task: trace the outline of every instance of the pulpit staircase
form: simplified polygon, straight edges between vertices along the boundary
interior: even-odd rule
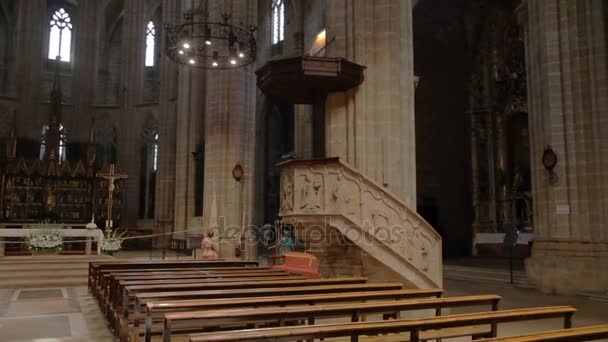
[[[339,255],[349,259],[342,263],[344,269],[365,262],[360,259],[373,258],[377,273],[399,277],[401,281],[413,287],[423,288],[442,287],[442,243],[440,235],[418,214],[385,188],[337,157],[312,160],[292,160],[281,165],[281,202],[280,215],[283,221],[294,226],[298,238],[304,240],[308,251],[319,256],[323,273],[323,254]]]

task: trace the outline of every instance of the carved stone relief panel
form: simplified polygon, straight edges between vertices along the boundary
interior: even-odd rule
[[[327,212],[340,213],[357,223],[359,223],[360,215],[360,184],[354,175],[345,172],[344,168],[341,167],[337,168],[328,168],[327,173],[326,185],[330,193],[328,195]]]
[[[296,203],[295,210],[300,212],[311,213],[320,212],[323,207],[323,198],[324,194],[323,183],[323,174],[322,170],[313,168],[308,168],[303,170],[299,169],[295,176]]]
[[[280,189],[281,193],[280,206],[280,210],[281,214],[286,214],[292,212],[294,208],[294,186],[295,188],[294,179],[294,168],[284,168],[281,173],[281,187]]]

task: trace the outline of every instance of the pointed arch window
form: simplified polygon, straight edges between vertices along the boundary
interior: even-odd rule
[[[145,62],[145,66],[150,67],[154,66],[155,62],[155,41],[156,35],[154,22],[150,20],[147,25],[146,32],[146,39]]]
[[[159,136],[157,132],[154,137],[153,143],[152,154],[152,171],[156,172],[158,168],[158,153],[159,149],[158,138]]]
[[[62,162],[66,160],[66,155],[67,135],[63,125],[60,123],[59,130],[59,141],[58,162]],[[47,136],[49,128],[49,124],[45,124],[42,129],[41,135],[40,154],[40,159],[43,160],[45,156],[46,152],[47,144]]]
[[[50,23],[48,58],[54,60],[58,58],[61,61],[66,62],[70,62],[71,58],[71,53],[72,31],[73,27],[71,18],[69,14],[63,7],[54,12],[51,18]]]
[[[139,197],[140,201],[139,212],[139,218],[144,219],[149,219],[154,218],[155,197],[156,189],[156,177],[158,169],[159,155],[159,134],[156,122],[151,122],[145,127],[142,135],[143,141],[141,152],[140,187],[140,192]]]
[[[272,44],[278,44],[284,40],[285,16],[285,7],[284,0],[272,0],[272,6],[271,10],[272,16]]]

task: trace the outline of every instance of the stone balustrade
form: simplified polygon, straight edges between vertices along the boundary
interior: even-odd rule
[[[287,162],[281,166],[281,203],[280,214],[284,221],[295,226],[298,237],[304,239],[309,250],[323,250],[322,246],[335,244],[327,229],[337,229],[342,235],[344,246],[355,245],[367,254],[373,257],[414,286],[419,287],[442,286],[442,240],[438,233],[421,217],[398,198],[380,185],[338,158],[329,158],[316,160],[299,160]]]

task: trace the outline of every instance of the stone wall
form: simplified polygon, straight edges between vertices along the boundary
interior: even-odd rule
[[[521,10],[521,18],[526,30],[526,45],[527,53],[532,173],[535,222],[537,237],[533,247],[532,256],[526,263],[528,276],[546,293],[573,293],[579,291],[605,291],[608,286],[608,217],[608,108],[608,51],[606,32],[606,2],[600,0],[578,1],[551,1],[527,0]],[[557,156],[554,181],[542,163],[542,155],[549,146]]]

